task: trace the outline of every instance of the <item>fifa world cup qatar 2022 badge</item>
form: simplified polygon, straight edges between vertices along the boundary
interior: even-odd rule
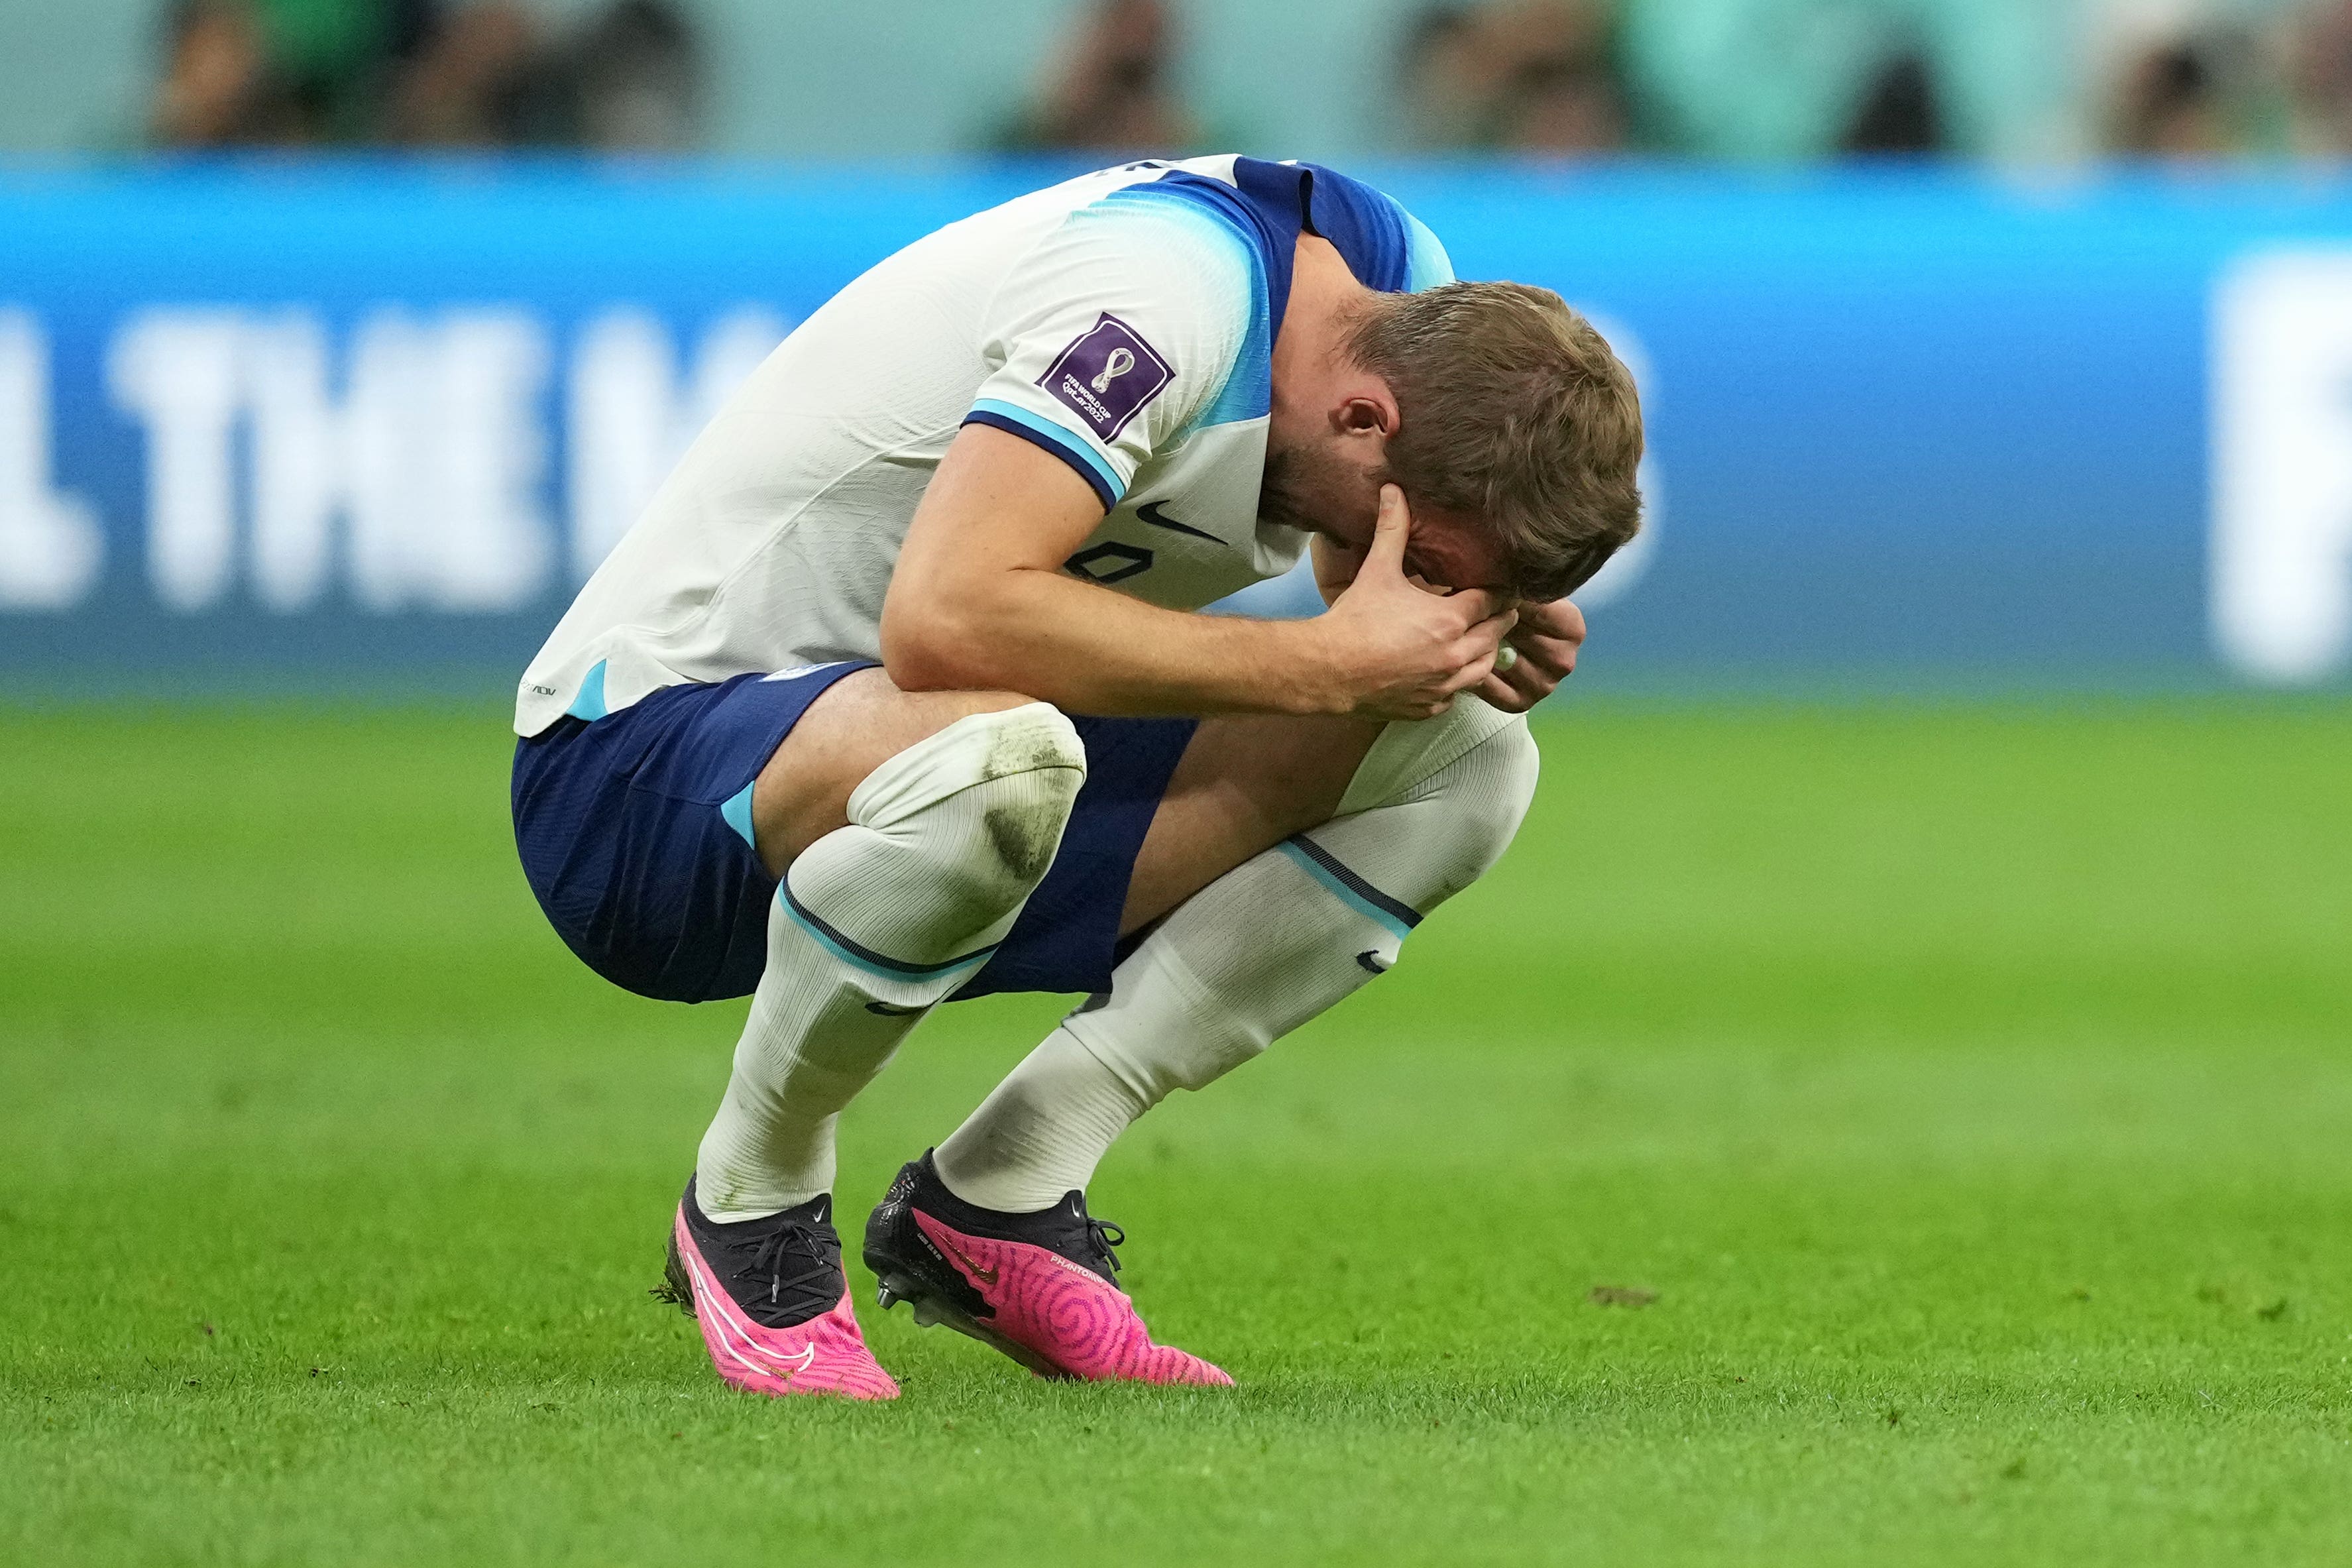
[[[1091,329],[1076,340],[1059,354],[1037,384],[1084,418],[1097,437],[1108,443],[1133,416],[1173,379],[1172,367],[1128,324],[1105,311]]]

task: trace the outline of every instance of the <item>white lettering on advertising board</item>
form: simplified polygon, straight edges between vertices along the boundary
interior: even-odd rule
[[[59,610],[79,603],[93,586],[102,563],[103,539],[92,510],[85,502],[54,489],[51,475],[51,404],[48,344],[38,322],[27,311],[0,309],[0,609]]]
[[[762,307],[738,308],[709,324],[683,368],[668,327],[645,310],[615,306],[586,321],[574,339],[562,396],[547,398],[554,334],[537,313],[511,307],[412,308],[389,304],[370,310],[339,334],[314,310],[158,305],[120,321],[104,350],[104,387],[142,438],[144,576],[157,604],[177,612],[205,612],[245,594],[266,609],[296,614],[338,599],[373,612],[490,613],[518,609],[587,576],[631,523],[701,426],[782,336],[785,324]],[[96,587],[106,539],[90,507],[54,483],[51,406],[56,369],[40,322],[29,310],[0,309],[0,610],[69,610]],[[567,536],[560,541],[548,508],[551,407],[562,420]]]
[[[2250,679],[2284,684],[2321,681],[2352,665],[2352,251],[2289,249],[2249,257],[2222,275],[2214,295],[2211,374],[2211,500],[2208,611],[2218,651],[2232,668]]]

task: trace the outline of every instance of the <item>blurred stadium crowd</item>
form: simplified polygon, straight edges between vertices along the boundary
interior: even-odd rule
[[[2352,0],[1293,0],[1276,9],[1228,0],[908,0],[870,8],[762,0],[88,0],[73,6],[13,6],[0,34],[0,147],[441,146],[896,155],[986,150],[1166,153],[1236,145],[1310,154],[1482,151],[1569,158],[1618,153],[1783,162],[1859,153],[1945,153],[2030,163],[2113,154],[2188,158],[2341,157],[2352,153]]]

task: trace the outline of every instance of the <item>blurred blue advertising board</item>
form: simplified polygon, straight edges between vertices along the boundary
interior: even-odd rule
[[[1592,313],[1638,370],[1650,414],[1652,527],[1592,590],[1591,684],[1629,688],[2133,689],[2342,683],[2352,669],[2352,184],[2233,176],[2102,175],[2031,184],[1919,168],[1785,174],[1416,166],[1355,170],[1396,193],[1446,241],[1461,275],[1545,283]],[[16,692],[106,686],[501,684],[513,674],[719,398],[782,333],[874,259],[939,225],[1055,177],[1034,165],[801,170],[720,166],[271,162],[0,169],[0,668]]]

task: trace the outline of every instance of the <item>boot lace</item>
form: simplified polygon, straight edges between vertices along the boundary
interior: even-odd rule
[[[782,1226],[758,1243],[743,1277],[748,1281],[765,1280],[765,1304],[784,1312],[820,1312],[830,1308],[837,1292],[836,1265],[823,1239],[811,1228],[792,1225]]]
[[[1115,1276],[1120,1269],[1120,1262],[1114,1247],[1126,1242],[1125,1232],[1116,1223],[1089,1216],[1087,1221],[1089,1244],[1096,1254]]]

